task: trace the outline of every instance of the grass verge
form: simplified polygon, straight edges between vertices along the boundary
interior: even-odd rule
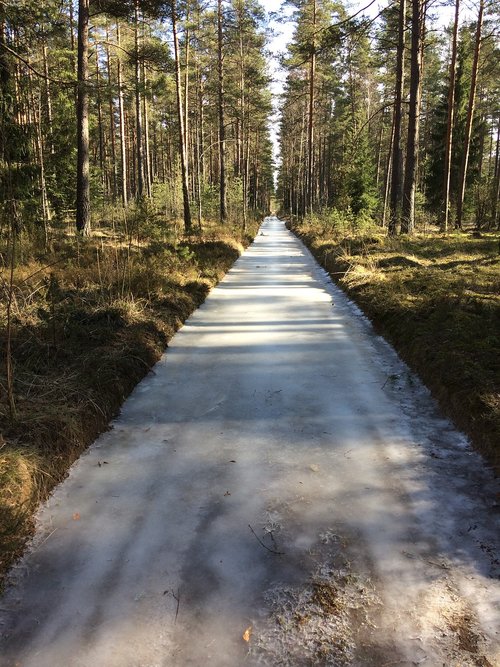
[[[203,235],[145,242],[104,227],[88,240],[69,236],[62,231],[53,239],[51,252],[39,253],[18,241],[12,285],[8,266],[11,249],[6,248],[0,255],[4,262],[0,275],[0,352],[2,363],[0,378],[0,585],[7,569],[22,552],[33,527],[33,514],[37,506],[64,477],[69,467],[117,413],[124,399],[161,356],[170,338],[186,319],[204,300],[210,289],[221,279],[256,233],[258,224],[252,224],[246,234],[235,228],[205,224]],[[5,367],[8,294],[12,296],[11,332],[14,412],[8,400]]]
[[[406,362],[416,371],[438,400],[443,410],[470,438],[475,447],[487,458],[499,475],[500,471],[500,263],[498,234],[484,234],[478,238],[471,234],[455,233],[446,236],[435,233],[420,234],[410,237],[388,238],[379,227],[356,232],[336,229],[324,221],[313,220],[301,223],[291,222],[289,227],[305,242],[322,265],[363,310],[382,334],[392,343]]]

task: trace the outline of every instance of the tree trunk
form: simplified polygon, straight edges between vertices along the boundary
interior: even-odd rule
[[[482,30],[484,7],[484,0],[480,0],[475,39],[474,57],[473,61],[471,77],[471,82],[467,114],[464,148],[460,173],[459,190],[457,203],[456,228],[461,229],[463,220],[463,209],[465,194],[467,172],[472,131],[472,125],[474,112],[477,83],[477,78],[481,45]]]
[[[38,114],[34,111],[35,117],[37,150],[39,161],[39,166],[40,186],[42,202],[42,211],[44,231],[44,238],[45,248],[49,249],[49,242],[50,222],[52,217],[47,189],[45,169],[44,150],[44,145],[41,126],[42,118],[42,108],[41,101],[39,98],[38,103]],[[34,100],[33,100],[33,107],[35,111]]]
[[[187,26],[185,30],[185,61],[184,84],[184,130],[185,140],[186,162],[186,178],[189,184],[190,166],[190,139],[189,116],[189,76],[190,54],[190,41],[189,20],[189,2],[186,3],[186,22]]]
[[[413,234],[415,223],[415,201],[417,166],[419,138],[422,70],[421,66],[422,58],[422,32],[423,28],[422,9],[422,0],[412,0],[411,62],[410,75],[410,87],[408,133],[404,182],[403,201],[401,227],[401,233]]]
[[[242,198],[243,230],[246,231],[247,227],[247,191],[248,187],[247,174],[247,168],[249,148],[249,138],[246,142],[245,132],[246,126],[246,86],[245,75],[243,22],[242,9],[240,5],[238,38],[239,36],[239,76],[241,129],[238,144],[239,152],[238,169],[242,182]]]
[[[76,205],[76,229],[84,235],[89,235],[91,226],[90,191],[89,144],[89,103],[88,80],[89,32],[89,0],[79,0],[78,33],[77,115],[77,182]]]
[[[143,63],[142,70],[142,78],[144,86],[143,105],[144,133],[144,173],[147,197],[151,199],[152,193],[152,183],[153,179],[151,165],[150,141],[149,126],[149,108],[147,96],[147,80],[145,68]]]
[[[50,85],[50,81],[48,61],[48,51],[47,44],[44,37],[43,50],[42,52],[43,56],[43,65],[45,80],[44,84],[45,90],[45,98],[47,115],[48,131],[50,155],[53,155],[55,151],[53,137],[53,118],[52,99]]]
[[[144,177],[143,154],[143,137],[141,99],[141,84],[139,54],[139,0],[135,0],[134,7],[134,33],[135,65],[135,99],[136,121],[136,148],[137,170],[137,195],[140,199],[144,192]]]
[[[220,177],[219,181],[220,193],[220,222],[224,223],[227,218],[226,187],[225,160],[225,137],[224,114],[224,78],[223,55],[223,23],[222,0],[218,0],[217,9],[218,43],[218,107],[219,129],[219,171]]]
[[[444,186],[443,192],[444,208],[444,217],[442,227],[444,233],[448,231],[450,207],[450,191],[451,169],[451,161],[453,140],[454,118],[455,90],[457,53],[458,31],[459,18],[460,0],[455,0],[455,13],[453,29],[452,45],[450,67],[450,78],[448,94],[447,125],[445,149]]]
[[[187,174],[187,163],[186,146],[182,97],[181,70],[180,63],[179,44],[177,31],[176,0],[171,0],[171,13],[172,29],[174,45],[175,71],[177,110],[179,133],[179,146],[181,162],[181,173],[182,183],[183,201],[184,223],[185,233],[190,233],[192,228],[191,215]]]
[[[500,221],[498,219],[500,192],[500,112],[498,118],[496,132],[497,137],[496,141],[496,145],[494,167],[494,174],[492,186],[492,215],[490,228],[495,229],[500,229]]]
[[[394,108],[394,130],[392,163],[391,182],[390,215],[388,230],[390,235],[396,235],[401,201],[401,188],[403,167],[402,160],[401,135],[402,117],[402,103],[404,88],[404,63],[405,39],[406,0],[399,0],[398,47],[397,45],[396,77]]]
[[[309,100],[308,123],[308,152],[306,198],[306,211],[312,214],[313,210],[313,197],[314,149],[314,115],[315,93],[316,54],[316,34],[315,36],[317,12],[316,0],[313,0],[312,7],[313,15],[313,19],[312,23],[313,29],[309,67]]]
[[[118,51],[117,59],[117,75],[118,93],[119,115],[120,139],[121,171],[121,181],[122,201],[125,208],[128,204],[128,178],[126,140],[125,113],[124,108],[123,82],[122,67],[120,54]],[[116,26],[117,42],[118,50],[120,49],[121,44],[119,23],[117,22]]]
[[[391,127],[391,132],[390,136],[389,149],[387,157],[385,177],[384,186],[384,196],[382,220],[382,225],[385,229],[387,220],[387,211],[389,200],[390,187],[392,171],[393,150],[394,140],[394,121],[395,119],[393,115],[393,121]]]
[[[105,164],[104,137],[101,91],[100,69],[99,64],[99,52],[97,44],[95,44],[96,60],[96,79],[97,93],[96,97],[97,109],[98,133],[99,139],[99,166],[101,174],[102,193],[104,196],[107,181]]]
[[[107,43],[106,48],[106,59],[109,93],[108,101],[109,117],[109,125],[111,149],[111,153],[112,185],[111,185],[113,201],[115,201],[117,192],[117,179],[116,156],[116,135],[114,111],[114,100],[111,82],[112,82],[111,55],[109,45],[109,30],[107,25],[106,28],[106,39]]]

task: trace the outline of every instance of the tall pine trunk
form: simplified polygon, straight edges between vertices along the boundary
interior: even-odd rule
[[[144,89],[144,93],[142,97],[143,110],[144,158],[144,174],[147,197],[151,199],[152,193],[152,187],[153,177],[151,163],[149,110],[147,91],[147,79],[145,67],[143,62],[142,69],[142,78]]]
[[[398,40],[396,66],[396,78],[394,108],[394,135],[392,149],[391,196],[390,197],[390,215],[388,229],[390,235],[396,234],[399,217],[399,211],[401,203],[401,190],[403,167],[401,140],[402,114],[402,104],[404,88],[404,63],[405,39],[406,0],[399,0]]]
[[[451,56],[450,64],[447,118],[447,126],[445,148],[444,189],[443,187],[444,212],[444,216],[442,225],[443,231],[447,232],[449,223],[450,203],[451,160],[453,140],[454,118],[455,93],[457,53],[458,32],[460,0],[455,0],[455,13],[453,29]]]
[[[313,0],[312,4],[313,18],[312,24],[313,28],[312,42],[310,46],[311,50],[309,66],[309,83],[308,136],[308,154],[306,196],[306,209],[311,215],[313,211],[314,189],[313,181],[314,177],[314,115],[315,93],[316,55],[316,37],[315,33],[316,27],[317,11],[316,0]]]
[[[417,166],[419,138],[422,70],[421,66],[422,52],[422,33],[423,29],[422,10],[422,0],[412,0],[411,58],[408,132],[403,197],[401,228],[401,233],[413,234],[415,223],[415,201]]]
[[[106,24],[106,60],[108,83],[108,100],[109,126],[111,150],[111,157],[112,181],[111,186],[113,202],[116,198],[117,190],[117,178],[116,155],[116,138],[115,119],[114,115],[115,111],[114,103],[114,99],[112,87],[112,80],[111,57],[109,45],[109,30]]]
[[[121,190],[123,206],[126,207],[128,203],[128,166],[127,161],[126,138],[125,113],[123,87],[123,78],[121,58],[119,50],[121,46],[120,27],[117,21],[116,28],[118,52],[117,59],[117,76],[118,94],[119,116],[120,138],[121,173]]]
[[[461,166],[458,197],[457,201],[456,228],[461,229],[463,221],[463,208],[465,196],[466,182],[471,139],[473,118],[474,114],[478,71],[481,46],[484,5],[484,0],[480,0],[475,39],[474,54],[471,77],[471,83],[468,104],[464,147]]]
[[[137,171],[137,195],[140,199],[144,192],[144,176],[143,153],[143,139],[142,116],[141,89],[141,74],[139,58],[139,0],[135,0],[134,7],[134,47],[135,51],[134,55],[135,59],[135,100],[136,122],[136,149]]]
[[[222,0],[218,0],[217,9],[217,17],[218,39],[217,49],[218,53],[218,108],[219,130],[219,172],[220,176],[219,180],[220,194],[220,222],[224,223],[227,218],[226,183],[225,162],[225,137],[224,114],[224,76],[223,53],[223,23]]]
[[[497,133],[494,167],[494,174],[492,186],[492,210],[491,223],[490,227],[493,228],[500,229],[500,221],[498,218],[500,194],[500,113],[499,111],[496,131]]]
[[[179,43],[177,29],[177,21],[176,4],[175,0],[170,1],[172,29],[174,45],[175,72],[177,112],[179,133],[179,147],[181,162],[181,170],[183,201],[184,223],[185,232],[190,233],[192,228],[187,167],[186,141],[184,123],[184,107],[182,101],[182,92],[181,73]]]
[[[77,182],[76,205],[76,229],[84,235],[89,235],[91,224],[90,193],[89,133],[89,102],[88,79],[89,35],[89,0],[79,0],[78,33],[77,108]]]

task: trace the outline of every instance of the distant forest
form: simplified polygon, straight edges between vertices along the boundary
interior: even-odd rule
[[[490,1],[442,3],[420,0],[391,1],[375,18],[368,18],[361,12],[354,16],[342,3],[319,0],[288,2],[295,7],[296,30],[284,62],[288,74],[281,119],[282,167],[280,173],[280,192],[285,210],[299,217],[332,208],[339,216],[351,212],[361,225],[360,216],[374,219],[393,233],[411,233],[417,224],[436,225],[444,231],[472,224],[479,229],[497,229],[499,224],[500,162],[500,27],[498,2]],[[442,28],[443,7],[452,18],[449,26]]]
[[[274,186],[270,121],[272,102],[268,61],[269,19],[258,0],[159,2],[152,0],[44,0],[5,0],[0,3],[0,232],[4,238],[15,228],[49,242],[52,225],[74,219],[79,232],[90,233],[93,210],[98,216],[105,207],[153,199],[164,211],[166,220],[182,219],[187,233],[205,219],[242,219],[267,211]],[[373,17],[373,2],[354,14],[345,3],[328,0],[287,0],[284,15],[295,22],[295,32],[281,63],[287,73],[285,91],[279,103],[281,156],[277,192],[283,211],[300,217],[326,210],[375,220],[392,233],[411,233],[416,224],[437,224],[442,230],[473,224],[479,229],[498,229],[500,182],[500,23],[498,3],[492,1],[442,3],[426,0],[397,0]],[[444,7],[451,22],[443,28]]]

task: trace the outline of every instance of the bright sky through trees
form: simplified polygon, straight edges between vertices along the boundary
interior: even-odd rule
[[[277,126],[280,101],[279,96],[282,92],[286,74],[280,67],[279,60],[280,54],[284,53],[293,35],[294,25],[291,20],[285,21],[284,19],[292,14],[292,8],[283,7],[284,0],[266,0],[263,4],[267,12],[271,16],[270,27],[273,33],[269,46],[272,56],[270,64],[270,68],[273,81],[271,88],[274,96],[273,106],[275,111],[272,121],[271,135],[273,140],[275,160],[278,160],[279,152]],[[370,0],[354,0],[348,4],[351,15],[366,8],[362,13],[374,18],[388,3],[379,0],[370,5]],[[432,13],[440,16],[440,23],[447,25],[452,17],[452,5],[444,7],[440,1],[433,2]],[[276,18],[272,16],[276,13]]]

